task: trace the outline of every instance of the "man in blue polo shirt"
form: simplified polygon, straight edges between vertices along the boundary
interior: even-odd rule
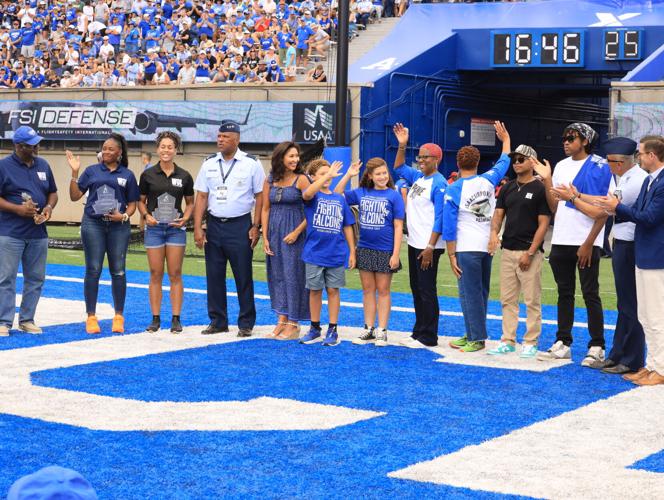
[[[35,335],[43,332],[34,322],[34,317],[45,277],[45,268],[48,243],[45,222],[50,219],[52,211],[58,200],[55,182],[49,165],[44,159],[37,157],[38,145],[42,138],[29,126],[21,126],[14,132],[13,140],[15,152],[0,161],[0,256],[0,336],[8,336],[14,320],[16,299],[16,279],[20,262],[23,270],[23,292],[19,315],[19,329]]]

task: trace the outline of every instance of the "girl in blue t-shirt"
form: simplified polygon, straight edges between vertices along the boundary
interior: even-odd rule
[[[402,197],[395,189],[386,162],[380,158],[373,158],[368,161],[358,188],[344,193],[348,205],[357,205],[359,209],[359,239],[357,251],[357,266],[359,270],[363,291],[363,300],[365,325],[363,334],[354,340],[355,344],[373,343],[377,346],[387,346],[387,328],[391,306],[391,287],[392,275],[402,268],[399,257],[403,233],[404,205]],[[361,163],[357,162],[352,164],[335,188],[335,192],[342,193],[349,180],[359,173]],[[378,319],[378,329],[374,328],[377,313]]]
[[[311,327],[308,333],[300,339],[301,343],[307,344],[317,342],[321,336],[320,318],[321,314],[323,288],[327,290],[328,302],[329,326],[322,345],[329,346],[338,345],[337,325],[340,307],[340,298],[339,289],[345,285],[345,265],[350,269],[355,268],[355,251],[353,231],[354,217],[343,196],[330,190],[330,186],[332,179],[341,175],[339,171],[342,166],[342,162],[334,162],[331,166],[326,160],[318,159],[308,163],[307,172],[312,178],[313,182],[302,194],[306,221],[306,238],[301,258],[305,262],[306,288],[310,290],[309,299],[310,305]]]

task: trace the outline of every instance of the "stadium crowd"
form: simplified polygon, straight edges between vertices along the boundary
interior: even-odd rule
[[[81,228],[85,262],[84,294],[89,335],[102,332],[96,314],[99,281],[104,260],[108,258],[115,312],[111,331],[123,334],[127,282],[124,264],[131,231],[129,220],[137,209],[145,223],[145,244],[150,272],[149,298],[153,321],[145,328],[153,333],[161,329],[162,280],[167,266],[172,309],[171,332],[182,333],[183,289],[181,272],[186,244],[186,224],[193,219],[195,244],[205,250],[209,325],[200,333],[209,335],[229,332],[226,280],[227,264],[233,269],[239,305],[238,337],[251,337],[256,322],[252,254],[262,235],[271,305],[277,323],[269,338],[337,346],[341,295],[347,269],[358,269],[363,290],[364,332],[352,342],[387,346],[392,276],[401,269],[400,252],[404,233],[408,234],[408,269],[415,311],[412,335],[400,343],[412,349],[438,346],[440,317],[436,285],[441,257],[447,252],[451,272],[456,276],[466,332],[448,345],[463,352],[503,357],[516,353],[520,291],[525,298],[528,326],[518,356],[548,362],[572,359],[576,278],[580,281],[588,319],[588,351],[580,364],[644,385],[664,384],[664,335],[661,298],[664,288],[664,181],[664,138],[646,135],[638,143],[622,136],[603,143],[604,158],[592,152],[598,134],[585,123],[570,123],[561,134],[565,157],[553,168],[526,144],[512,149],[510,134],[500,121],[494,125],[503,150],[492,168],[479,175],[480,152],[473,146],[463,146],[456,154],[458,176],[449,183],[438,170],[443,154],[438,144],[426,143],[419,147],[416,169],[404,161],[410,132],[399,122],[393,127],[398,149],[392,167],[382,158],[368,158],[357,189],[345,190],[350,179],[360,173],[362,162],[350,164],[342,176],[342,163],[315,159],[302,165],[299,145],[289,141],[276,145],[267,177],[258,159],[240,150],[240,123],[222,119],[217,138],[218,152],[205,159],[195,180],[174,162],[182,140],[172,130],[159,133],[156,142],[157,163],[143,171],[138,181],[128,166],[127,141],[115,132],[104,143],[97,163],[82,170],[81,159],[66,151],[72,175],[67,191],[72,202],[87,196]],[[37,155],[41,137],[27,125],[14,130],[15,152],[0,161],[0,251],[4,257],[0,270],[0,336],[9,336],[14,322],[17,271],[22,261],[24,285],[18,321],[19,329],[36,335],[43,332],[33,319],[45,277],[48,221],[59,198],[50,165]],[[613,217],[613,265],[618,313],[612,349],[606,354],[603,308],[599,292],[599,262],[607,217]],[[555,213],[549,260],[558,293],[556,340],[547,351],[538,351],[542,327],[541,286],[545,234]],[[500,296],[503,314],[501,342],[488,350],[487,317],[492,258],[501,247]],[[321,323],[323,289],[327,292],[329,324],[324,338]],[[496,192],[511,165],[517,175]],[[359,233],[357,241],[353,229],[356,218],[350,207],[357,206]],[[302,336],[300,322],[310,322],[309,330]]]
[[[303,74],[318,61],[325,60],[336,37],[337,17],[336,3],[326,0],[57,0],[4,0],[0,5],[0,88],[88,87],[133,86],[224,82],[245,83],[295,81],[299,72]],[[377,18],[402,14],[407,2],[389,0],[384,7],[381,0],[352,0],[349,29],[351,38]],[[307,81],[327,81],[317,73]]]

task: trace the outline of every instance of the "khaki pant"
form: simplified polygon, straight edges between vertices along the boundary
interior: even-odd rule
[[[653,370],[664,376],[664,307],[662,307],[662,297],[664,293],[664,269],[640,269],[636,267],[635,272],[638,309],[638,318],[644,330],[647,350],[646,366],[649,370]]]
[[[516,343],[516,333],[518,325],[519,301],[519,293],[523,290],[524,299],[527,309],[527,329],[524,339],[524,344],[537,345],[541,330],[542,319],[541,314],[541,273],[543,258],[543,253],[538,251],[532,258],[528,271],[523,271],[518,267],[519,259],[526,251],[514,251],[503,249],[501,258],[500,277],[502,313],[503,317],[502,324],[502,336],[501,341],[512,345]]]

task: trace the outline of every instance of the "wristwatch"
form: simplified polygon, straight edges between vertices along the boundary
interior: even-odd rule
[[[427,244],[426,248],[432,250],[436,249],[435,248],[435,246],[430,244]]]
[[[262,229],[262,225],[260,224],[252,224],[252,228],[256,228],[260,231]]]

